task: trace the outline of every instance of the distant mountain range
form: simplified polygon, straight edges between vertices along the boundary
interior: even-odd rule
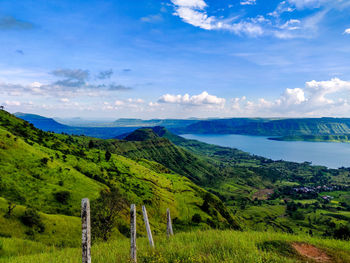
[[[316,135],[345,135],[350,134],[350,118],[299,118],[289,119],[255,118],[240,118],[203,120],[189,119],[184,120],[178,119],[154,119],[150,120],[132,119],[119,119],[114,122],[95,124],[99,127],[86,127],[66,125],[58,122],[54,119],[32,114],[20,113],[14,115],[31,123],[36,127],[46,131],[53,131],[57,133],[63,133],[79,135],[84,135],[99,138],[119,138],[139,128],[161,126],[166,128],[176,134],[235,134],[248,135],[271,136],[293,136]]]
[[[199,121],[181,129],[177,129],[175,133],[214,134],[235,134],[250,135],[273,136],[284,136],[307,135],[335,135],[350,134],[350,118],[319,118],[273,119],[260,119],[238,118],[233,119],[224,119]]]
[[[22,113],[15,113],[14,115],[20,118],[33,124],[35,127],[45,131],[51,131],[57,133],[62,133],[78,135],[83,135],[91,137],[107,139],[108,138],[112,138],[121,134],[127,133],[133,131],[140,127],[78,127],[70,126],[62,124],[51,118],[47,118],[39,115]]]
[[[155,119],[145,120],[134,118],[120,118],[114,121],[102,120],[104,119],[98,120],[88,120],[80,118],[72,118],[68,119],[58,118],[53,118],[60,123],[70,126],[79,127],[148,127],[161,126],[169,128],[184,127],[189,125],[195,123],[201,119],[193,119],[195,118],[187,119]]]

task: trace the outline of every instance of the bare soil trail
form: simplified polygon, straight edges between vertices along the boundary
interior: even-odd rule
[[[311,259],[316,262],[328,263],[333,262],[330,256],[327,255],[326,252],[325,252],[318,248],[312,245],[304,243],[293,243],[292,246],[300,255],[306,258]]]

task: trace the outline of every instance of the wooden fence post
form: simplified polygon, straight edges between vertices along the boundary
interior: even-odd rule
[[[130,216],[130,220],[131,242],[131,253],[130,255],[132,262],[137,262],[137,258],[136,243],[136,208],[135,204],[132,204],[131,207]]]
[[[82,198],[81,209],[82,229],[82,263],[91,263],[91,238],[90,217],[90,205],[89,200],[88,198],[84,198],[83,200]]]
[[[150,227],[147,213],[145,206],[142,206],[142,210],[145,224],[146,228],[149,241],[150,245],[153,249],[154,246],[154,243]]]
[[[167,208],[167,236],[168,238],[173,235],[172,221],[171,220],[170,210],[171,209]]]

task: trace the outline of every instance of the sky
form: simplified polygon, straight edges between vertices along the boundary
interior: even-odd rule
[[[319,117],[323,116],[350,117],[350,0],[139,0],[135,1],[111,0],[30,0],[13,1],[0,0],[0,102],[8,111],[34,113],[49,117],[98,119],[137,118],[149,119],[154,118],[271,117]]]

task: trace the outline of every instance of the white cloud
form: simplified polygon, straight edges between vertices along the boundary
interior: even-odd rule
[[[175,11],[174,15],[178,16],[185,22],[194,26],[207,30],[224,30],[232,32],[236,34],[242,34],[242,33],[254,36],[262,35],[263,31],[262,27],[253,20],[242,20],[238,22],[233,22],[234,19],[227,19],[219,18],[215,16],[209,16],[205,10],[207,5],[204,1],[200,0],[171,0],[175,6]]]
[[[203,0],[171,0],[174,6],[175,11],[173,14],[179,17],[185,22],[196,27],[207,30],[222,30],[231,32],[238,35],[245,34],[251,36],[271,35],[281,39],[296,38],[309,38],[314,36],[317,32],[320,23],[329,10],[336,7],[340,8],[340,3],[343,3],[342,0],[337,1],[325,0],[284,0],[279,2],[275,10],[271,12],[258,14],[254,17],[247,17],[239,16],[226,18],[222,16],[211,15],[209,5]],[[252,5],[256,4],[256,0],[240,0],[240,5]],[[302,10],[307,8],[312,9],[318,8],[317,12],[310,13],[306,13]],[[295,12],[304,13],[296,19],[294,15]],[[290,13],[284,17],[283,13]],[[224,10],[220,8],[218,10]]]
[[[60,101],[64,103],[68,103],[70,100],[67,98],[61,98]]]
[[[256,0],[243,0],[239,3],[242,5],[255,5],[256,4]]]
[[[287,105],[296,105],[301,104],[301,103],[306,101],[305,94],[303,90],[304,89],[299,88],[291,89],[287,88],[281,98],[281,102],[286,104]]]
[[[156,107],[160,106],[160,104],[156,102],[155,103],[153,102],[149,102],[148,106],[151,107]]]
[[[350,34],[350,28],[349,28],[345,30],[344,33],[345,34]]]
[[[132,88],[124,85],[118,85],[112,82],[105,83],[106,79],[108,80],[110,75],[113,73],[112,70],[101,72],[98,80],[87,82],[87,78],[89,77],[89,71],[78,69],[74,70],[68,69],[60,70],[62,69],[53,71],[52,75],[61,79],[45,83],[39,82],[37,81],[29,83],[23,83],[17,84],[0,82],[0,94],[15,96],[28,96],[32,95],[46,97],[62,98],[81,97],[108,97],[117,92],[132,90]]]
[[[320,105],[333,104],[335,100],[325,97],[329,95],[345,91],[350,91],[350,81],[344,81],[337,78],[334,78],[329,81],[317,81],[313,80],[309,82],[306,82],[306,84],[305,88],[311,95],[309,99],[309,103],[311,103],[314,105]]]
[[[124,102],[120,100],[116,100],[114,104],[117,106],[121,106],[125,104]]]
[[[158,101],[158,102],[163,103],[167,103],[178,104],[194,106],[201,106],[205,105],[210,106],[216,106],[223,107],[225,104],[225,100],[224,98],[220,98],[216,96],[208,94],[209,93],[205,91],[198,95],[196,95],[190,96],[189,94],[181,95],[176,95],[166,94],[162,96],[161,97]]]
[[[144,103],[144,100],[140,98],[135,99],[131,98],[130,98],[126,100],[128,101],[126,102],[133,103],[140,103],[138,104]]]
[[[301,21],[297,19],[291,19],[286,22],[286,23],[279,27],[282,29],[293,30],[295,30],[300,29],[300,25]]]
[[[275,36],[282,39],[297,38],[310,38],[317,34],[321,22],[329,10],[330,9],[326,9],[317,12],[301,20],[295,19],[288,20],[287,22],[282,25],[278,26],[279,30],[276,30],[274,33]]]
[[[334,0],[288,0],[289,3],[293,4],[296,8],[300,9],[309,8],[317,8],[321,6],[323,4],[329,2],[336,1]]]
[[[155,23],[162,22],[163,20],[163,18],[161,14],[155,14],[153,15],[149,15],[141,18],[140,20],[143,22],[151,23]]]
[[[185,7],[194,8],[203,9],[208,6],[207,5],[204,0],[171,0],[173,3],[174,4],[178,6]]]
[[[20,106],[21,104],[21,102],[17,101],[10,101],[6,100],[5,103],[6,106]]]
[[[294,116],[348,116],[350,112],[350,106],[348,101],[350,89],[350,81],[344,81],[337,78],[334,78],[328,81],[317,81],[313,80],[305,83],[305,87],[303,88],[286,89],[282,95],[277,99],[273,100],[269,100],[262,98],[256,101],[248,101],[245,97],[239,98],[235,98],[231,100],[231,112],[240,116],[282,116],[280,117]]]

